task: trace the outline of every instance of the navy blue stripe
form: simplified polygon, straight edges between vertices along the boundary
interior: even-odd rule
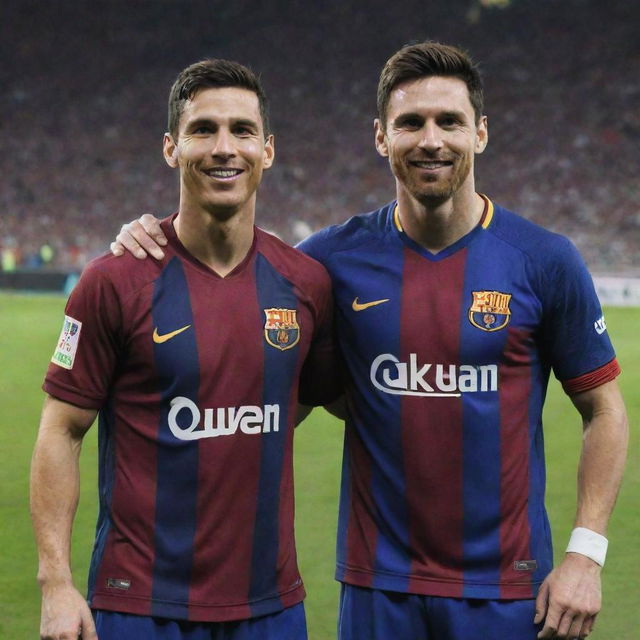
[[[501,552],[500,538],[501,504],[501,421],[499,395],[498,391],[479,391],[462,394],[463,410],[463,552],[464,576],[463,597],[477,597],[477,584],[482,584],[482,593],[492,592],[490,597],[500,598],[500,574]],[[490,288],[509,292],[509,286],[504,280],[504,274],[510,274],[498,258],[498,247],[476,243],[469,247],[465,267],[463,296],[460,313],[460,364],[482,365],[495,364],[495,355],[503,352],[508,330],[486,332],[472,325],[468,315],[473,299],[472,292]],[[478,416],[483,416],[480,424]],[[488,252],[492,259],[486,258]]]
[[[379,261],[380,251],[385,250],[384,271],[378,279],[371,279],[364,269],[357,274],[359,279],[351,282],[353,293],[358,293],[364,301],[389,298],[389,302],[374,308],[364,316],[354,317],[349,298],[344,306],[351,323],[375,322],[377,326],[372,329],[355,327],[357,343],[352,346],[342,343],[342,347],[349,355],[346,362],[356,362],[360,368],[354,377],[355,393],[362,397],[354,402],[358,409],[359,436],[370,456],[374,458],[376,448],[381,447],[386,452],[371,463],[371,494],[375,505],[376,537],[374,574],[371,587],[384,589],[387,584],[385,571],[391,566],[396,574],[394,583],[406,588],[411,568],[411,558],[408,553],[410,537],[402,426],[402,396],[389,394],[373,389],[370,379],[370,365],[379,354],[392,354],[400,360],[402,356],[402,327],[403,281],[405,265],[404,247],[393,237],[393,250],[376,243],[371,247],[372,255],[366,257],[361,247],[358,253],[358,258],[372,265]],[[358,352],[367,354],[365,359]],[[352,339],[345,335],[346,341]],[[388,224],[393,224],[390,218]]]
[[[200,373],[195,331],[186,277],[181,262],[174,256],[154,285],[152,312],[154,326],[161,336],[190,325],[189,329],[160,344],[154,343],[155,364],[162,400],[158,441],[155,541],[152,595],[153,600],[152,615],[180,618],[186,617],[193,557],[193,542],[195,537],[198,478],[198,441],[177,440],[168,427],[168,415],[171,399],[182,395],[197,404]]]
[[[250,599],[262,598],[277,594],[277,563],[279,547],[279,525],[280,487],[284,453],[288,435],[288,406],[295,377],[299,355],[299,345],[283,350],[273,346],[264,339],[263,405],[279,404],[279,431],[262,434],[260,473],[251,566]],[[258,254],[256,261],[256,277],[259,308],[262,314],[261,323],[265,322],[264,309],[277,308],[296,310],[299,303],[291,285],[263,256]]]
[[[113,410],[113,400],[109,399],[99,413],[98,441],[99,459],[99,476],[98,480],[99,492],[99,513],[96,528],[96,538],[89,571],[88,584],[88,599],[90,603],[96,588],[96,579],[104,553],[108,534],[111,528],[111,518],[110,518],[115,470],[115,435],[114,431],[115,421]]]

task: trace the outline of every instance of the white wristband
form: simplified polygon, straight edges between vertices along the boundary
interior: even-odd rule
[[[601,566],[604,566],[608,543],[607,538],[589,529],[582,527],[578,527],[573,529],[566,551],[578,553],[588,557]]]

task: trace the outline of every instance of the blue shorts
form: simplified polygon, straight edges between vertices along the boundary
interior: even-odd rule
[[[502,640],[535,640],[542,624],[534,625],[535,600],[513,600],[509,601],[447,598],[377,590],[342,584],[338,625],[338,640],[490,640],[494,638]]]
[[[275,613],[245,620],[225,622],[192,622],[134,615],[102,610],[93,610],[97,633],[100,640],[308,640],[303,602]]]

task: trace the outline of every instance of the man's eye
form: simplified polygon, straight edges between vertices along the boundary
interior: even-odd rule
[[[442,127],[447,128],[455,127],[460,122],[454,117],[446,117],[442,119],[441,118],[440,124]]]
[[[422,122],[417,119],[408,119],[400,122],[400,128],[410,130],[417,130],[422,126]]]
[[[204,125],[197,127],[194,131],[195,134],[202,135],[207,134],[212,132],[212,131],[211,127]]]

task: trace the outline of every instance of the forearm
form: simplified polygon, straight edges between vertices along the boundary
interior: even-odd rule
[[[575,526],[587,528],[606,536],[607,525],[617,497],[621,482],[627,453],[628,435],[628,423],[622,400],[616,386],[614,393],[609,393],[607,403],[600,406],[593,407],[591,411],[582,412],[584,422],[583,443],[578,472],[578,496]]]
[[[41,584],[71,582],[70,560],[70,546],[72,525],[79,499],[79,460],[82,438],[95,416],[95,412],[72,407],[50,397],[46,402],[38,436],[32,459],[30,508],[39,558],[38,580]]]
[[[47,582],[60,582],[71,581],[70,560],[70,545],[72,525],[77,506],[79,493],[79,443],[55,433],[47,433],[45,429],[40,433],[33,456],[31,476],[31,514],[39,557],[38,581],[41,585]]]
[[[628,435],[628,426],[623,402],[616,383],[612,381],[596,388],[571,397],[583,420],[583,443],[578,474],[578,497],[575,524],[605,536],[610,515],[614,506],[621,481],[626,455]],[[573,553],[567,553],[562,561],[547,577],[540,588],[536,601],[536,623],[545,622],[538,638],[567,638],[584,637],[590,633],[601,606],[601,559],[590,544],[579,537],[582,532],[578,532],[578,537],[572,546]]]

